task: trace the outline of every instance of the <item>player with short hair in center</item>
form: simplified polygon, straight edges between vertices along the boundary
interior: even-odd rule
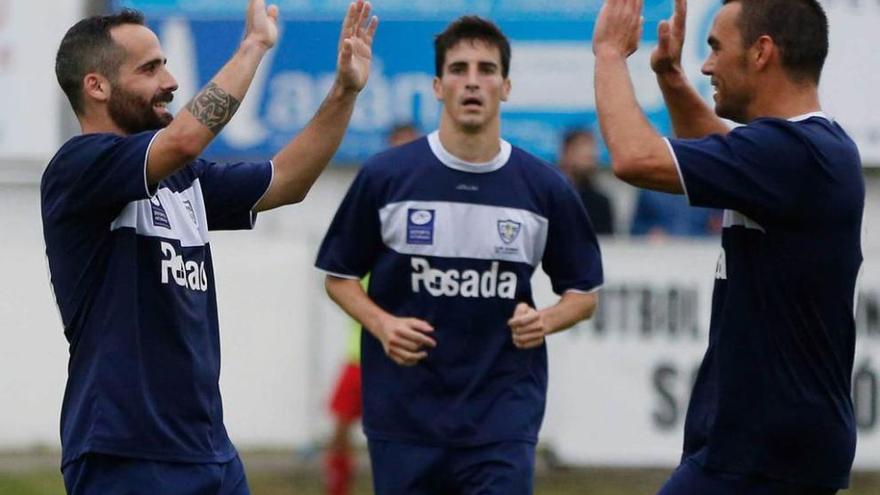
[[[198,157],[235,114],[262,59],[278,40],[278,8],[257,0],[248,1],[245,31],[237,51],[200,92],[175,117],[166,109],[178,85],[168,70],[158,36],[146,26],[143,14],[130,10],[83,19],[68,30],[56,55],[56,74],[82,127],[82,134],[67,141],[48,164],[41,182],[42,219],[50,274],[70,352],[68,379],[61,414],[62,472],[67,492],[73,495],[142,494],[246,495],[249,491],[244,470],[225,428],[219,387],[220,338],[209,230],[252,229],[258,212],[301,201],[340,145],[359,93],[369,76],[372,41],[378,21],[363,0],[350,3],[338,43],[336,76],[328,95],[309,124],[271,159],[253,163],[214,163]]]
[[[842,127],[822,111],[817,87],[828,48],[828,21],[817,0],[725,0],[707,37],[711,50],[702,68],[714,87],[714,113],[686,79],[681,63],[686,13],[685,0],[676,0],[672,19],[659,25],[659,40],[651,61],[671,116],[676,138],[665,139],[653,130],[637,104],[625,60],[637,48],[641,22],[641,0],[606,0],[595,27],[596,97],[601,128],[611,155],[615,174],[635,186],[686,195],[691,205],[724,209],[721,256],[717,262],[708,347],[693,389],[686,419],[682,463],[659,493],[663,495],[830,495],[847,486],[856,446],[856,426],[850,393],[855,343],[854,300],[862,258],[861,234],[865,189],[858,149]],[[719,116],[744,124],[731,130]]]
[[[321,246],[316,265],[327,273],[326,287],[332,299],[363,325],[362,360],[364,423],[373,470],[375,492],[381,495],[472,494],[532,494],[535,447],[545,407],[547,380],[545,337],[593,315],[602,278],[599,247],[582,203],[564,176],[555,168],[500,138],[500,105],[509,95],[510,46],[505,36],[492,22],[469,15],[453,22],[435,39],[436,61],[435,96],[444,104],[439,130],[406,145],[377,154],[364,164],[343,200]],[[530,278],[540,263],[560,297],[556,304],[539,310],[534,308]],[[367,294],[358,281],[369,272],[371,277]]]

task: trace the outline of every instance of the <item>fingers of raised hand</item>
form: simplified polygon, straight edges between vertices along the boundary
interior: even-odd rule
[[[372,8],[369,2],[358,1],[357,17],[352,35],[359,38],[363,37],[367,27],[366,24]]]
[[[676,18],[681,25],[682,29],[684,28],[684,22],[686,18],[687,10],[687,0],[675,0],[674,12],[673,17]]]
[[[363,37],[364,42],[369,45],[373,45],[372,44],[379,21],[377,16],[372,16],[369,20],[365,33]]]
[[[348,7],[346,14],[344,18],[342,28],[340,32],[340,44],[346,39],[352,36],[357,17],[357,2],[351,2]]]

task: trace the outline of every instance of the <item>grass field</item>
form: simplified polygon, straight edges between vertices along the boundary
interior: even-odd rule
[[[555,468],[540,466],[537,474],[535,495],[653,495],[669,474],[669,469]],[[320,479],[314,460],[297,459],[292,453],[252,453],[242,455],[246,464],[252,493],[256,495],[321,495]],[[58,458],[53,455],[43,455],[35,456],[29,455],[0,455],[0,495],[64,495],[60,472],[51,465]],[[880,495],[880,472],[870,473],[854,473],[851,489],[839,493],[843,495]],[[354,495],[366,495],[372,493],[368,474],[365,469],[359,480]]]

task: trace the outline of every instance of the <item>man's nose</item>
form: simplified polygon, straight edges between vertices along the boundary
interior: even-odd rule
[[[466,88],[470,90],[474,90],[479,88],[479,84],[478,71],[475,69],[470,69],[468,73],[466,81]]]
[[[162,89],[165,91],[176,91],[178,88],[178,83],[171,73],[168,70],[164,71],[164,76],[161,82]]]
[[[711,76],[713,72],[714,68],[714,63],[711,58],[707,58],[703,65],[702,64],[701,70],[702,74],[709,76]]]

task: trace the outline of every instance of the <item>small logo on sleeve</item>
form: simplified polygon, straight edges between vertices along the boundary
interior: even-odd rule
[[[429,245],[433,243],[435,211],[426,209],[408,209],[407,220],[407,244],[414,244]]]
[[[152,221],[154,226],[159,227],[163,227],[167,229],[171,229],[169,218],[157,194],[150,199],[150,203],[152,212]]]
[[[185,199],[182,201],[188,213],[193,224],[198,228],[198,223],[194,208],[191,203],[188,199]]]

